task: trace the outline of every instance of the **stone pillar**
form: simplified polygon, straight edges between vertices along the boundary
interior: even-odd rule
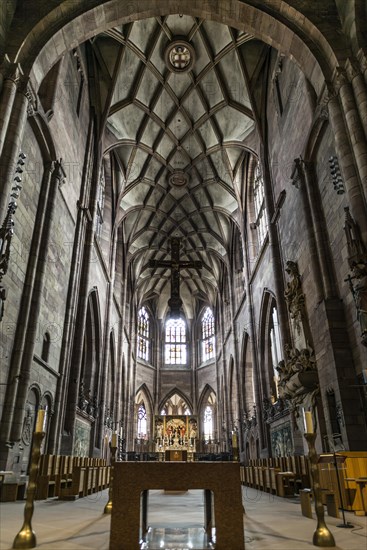
[[[360,228],[363,241],[367,243],[367,221],[365,207],[365,200],[357,173],[355,168],[353,156],[344,122],[342,111],[340,107],[338,96],[333,91],[328,102],[329,117],[335,140],[335,145],[340,167],[342,172],[351,212],[352,216],[357,222]]]
[[[106,404],[107,394],[106,396],[107,382],[107,373],[110,354],[110,338],[111,316],[114,286],[115,264],[116,256],[117,234],[117,230],[115,230],[112,236],[112,242],[111,259],[109,271],[110,279],[107,286],[108,286],[107,302],[104,326],[104,339],[102,365],[99,378],[102,380],[102,385],[100,393],[99,412],[99,418],[102,418],[102,425],[104,420],[104,409]],[[120,418],[117,415],[118,409],[117,402],[112,415],[113,422],[118,422]],[[99,438],[99,447],[102,448],[102,441],[103,435],[101,430]],[[113,386],[116,382],[116,380],[112,380]],[[114,375],[117,375],[116,370]]]
[[[80,375],[82,359],[86,319],[90,280],[90,267],[92,263],[92,257],[94,246],[94,229],[93,220],[95,219],[97,204],[97,195],[102,156],[101,147],[97,145],[95,153],[95,159],[93,169],[91,191],[89,199],[89,205],[83,206],[88,213],[88,224],[86,230],[83,261],[81,277],[79,289],[79,298],[78,309],[76,317],[76,327],[71,358],[70,376],[68,378],[69,388],[68,386],[67,402],[65,414],[65,424],[64,428],[69,435],[63,439],[62,446],[62,453],[70,454],[72,450],[76,409],[78,401]]]
[[[343,111],[344,118],[348,132],[351,145],[356,164],[358,169],[365,201],[367,200],[367,145],[355,99],[352,86],[348,80],[346,72],[340,69],[337,73],[335,80],[335,86],[340,98]]]
[[[320,271],[323,288],[323,292],[322,299],[327,299],[336,295],[335,283],[330,272],[329,265],[331,266],[330,251],[325,239],[325,232],[326,224],[321,207],[321,199],[318,191],[318,187],[315,181],[315,175],[313,163],[302,161],[302,165],[305,181],[305,192],[308,198],[309,209],[311,217],[314,237],[316,246],[318,260],[317,264],[318,268],[315,277],[315,285],[320,286],[320,278],[318,275]]]
[[[317,202],[312,203],[309,195],[314,184],[310,179],[309,169],[301,158],[297,158],[294,162],[294,166],[291,178],[292,184],[300,191],[306,225],[306,230],[309,252],[310,264],[313,274],[313,279],[316,289],[316,303],[319,304],[325,297],[325,289],[323,283],[323,279],[321,276],[321,263],[322,261],[320,248],[317,244],[317,233],[321,229],[315,227],[313,210],[316,206]],[[307,339],[310,337],[307,334]]]
[[[30,313],[37,266],[37,260],[40,254],[41,238],[41,229],[44,223],[47,202],[51,175],[54,169],[53,162],[45,168],[35,223],[26,275],[23,290],[17,326],[13,348],[13,352],[11,360],[7,390],[4,405],[3,420],[1,424],[1,440],[3,443],[9,441],[13,415],[15,412],[15,406],[21,373],[21,365],[24,352],[26,337],[31,338],[28,332]]]
[[[273,265],[274,285],[275,289],[278,315],[280,328],[283,341],[283,345],[287,340],[290,341],[290,333],[286,303],[284,296],[284,284],[282,260],[280,250],[278,232],[276,222],[272,217],[275,211],[274,202],[273,191],[271,183],[271,175],[267,155],[264,151],[262,164],[264,181],[264,196],[266,211],[268,218],[268,225],[269,247]]]
[[[63,183],[66,176],[60,160],[52,163],[47,177],[51,176],[50,181],[48,198],[45,212],[43,228],[41,229],[39,254],[36,260],[36,268],[35,272],[34,283],[29,311],[29,317],[27,327],[24,327],[28,335],[24,343],[24,348],[21,357],[20,380],[19,382],[11,431],[11,441],[18,441],[21,436],[24,414],[24,409],[28,393],[35,345],[34,331],[32,331],[32,327],[37,325],[42,301],[48,252],[55,208],[56,198],[58,189]]]
[[[65,414],[65,407],[67,396],[71,358],[72,348],[76,326],[75,320],[77,315],[78,295],[82,270],[82,260],[85,243],[85,236],[88,220],[90,216],[89,208],[84,207],[88,202],[93,165],[93,143],[94,123],[92,118],[89,124],[89,128],[79,201],[77,204],[78,208],[71,263],[71,269],[68,289],[61,350],[59,371],[61,376],[58,380],[54,406],[55,412],[52,421],[49,438],[49,449],[51,453],[58,454],[60,449],[61,437],[63,429]]]
[[[367,88],[366,83],[362,74],[359,69],[357,62],[353,60],[348,59],[346,66],[347,74],[350,81],[352,85],[353,91],[355,98],[356,105],[360,116],[362,128],[364,131],[365,138],[367,138]]]
[[[7,69],[7,73],[3,85],[0,100],[0,156],[1,154],[10,117],[16,93],[19,76],[19,68],[17,64],[11,64]]]
[[[17,91],[14,98],[11,115],[7,114],[9,121],[5,141],[0,159],[0,172],[1,176],[0,197],[0,219],[2,220],[6,214],[12,182],[12,178],[15,167],[17,157],[19,153],[27,116],[27,108],[29,100],[28,77],[23,77],[19,80]]]

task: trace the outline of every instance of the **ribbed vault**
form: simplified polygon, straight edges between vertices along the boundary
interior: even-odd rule
[[[108,134],[106,152],[112,153],[118,174],[119,188],[117,223],[122,224],[127,257],[132,266],[139,301],[156,296],[159,301],[159,315],[164,314],[170,291],[170,270],[166,268],[148,268],[149,260],[170,260],[170,237],[175,236],[181,239],[180,259],[187,261],[202,261],[203,269],[187,268],[181,271],[181,295],[186,315],[193,316],[196,297],[213,303],[220,279],[221,263],[226,260],[233,226],[239,218],[238,191],[242,167],[253,141],[256,128],[252,94],[254,85],[263,65],[268,47],[248,34],[219,23],[179,14],[140,20],[105,31],[94,38],[92,44],[98,81],[102,118]],[[178,40],[188,44],[192,64],[188,70],[175,70],[167,59],[167,48]]]

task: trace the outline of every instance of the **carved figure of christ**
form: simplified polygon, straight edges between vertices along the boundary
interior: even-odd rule
[[[202,261],[180,261],[180,237],[171,237],[171,260],[150,260],[149,265],[150,268],[165,267],[171,269],[171,296],[168,302],[172,317],[179,317],[181,306],[182,308],[182,301],[180,297],[180,269],[189,268],[202,269]]]

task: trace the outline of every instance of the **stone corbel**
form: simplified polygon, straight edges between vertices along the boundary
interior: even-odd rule
[[[59,188],[60,187],[66,183],[66,173],[62,164],[62,159],[55,161],[54,168],[54,176],[58,181]]]
[[[298,189],[300,189],[304,182],[304,176],[302,166],[303,161],[301,157],[294,159],[291,176],[290,175],[291,184],[295,186]]]

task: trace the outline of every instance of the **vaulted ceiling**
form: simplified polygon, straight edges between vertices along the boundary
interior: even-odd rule
[[[268,47],[250,35],[218,23],[182,15],[145,19],[112,29],[95,37],[92,42],[97,70],[102,124],[106,129],[105,150],[112,151],[120,173],[120,195],[118,201],[118,223],[122,223],[128,261],[132,263],[133,274],[139,301],[156,297],[158,305],[158,315],[164,315],[170,293],[170,270],[166,268],[148,268],[149,260],[170,260],[170,238],[175,235],[181,239],[180,259],[187,261],[202,261],[202,269],[186,268],[181,270],[181,295],[187,317],[193,317],[196,298],[214,303],[221,276],[222,264],[227,261],[234,225],[238,222],[242,180],[242,168],[257,129],[253,93]]]

